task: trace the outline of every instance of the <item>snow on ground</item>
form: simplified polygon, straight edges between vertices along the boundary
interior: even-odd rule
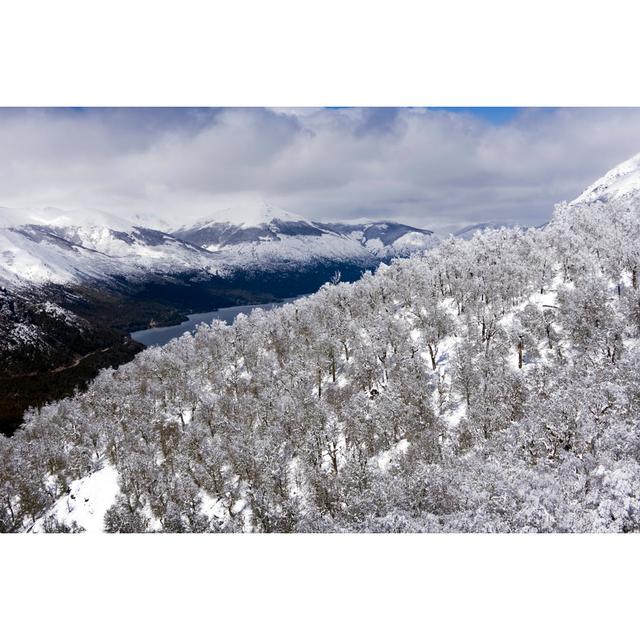
[[[465,415],[467,409],[466,404],[461,399],[455,406],[452,410],[443,413],[442,418],[447,422],[450,427],[456,427],[460,422]]]
[[[221,253],[225,261],[235,266],[239,267],[261,263],[265,263],[273,266],[282,263],[296,262],[305,264],[315,260],[342,260],[349,261],[355,259],[366,262],[371,260],[371,252],[361,245],[346,237],[335,234],[326,233],[320,236],[288,235],[278,234],[279,241],[259,243],[249,242],[226,246]]]
[[[40,332],[35,326],[22,323],[17,323],[12,327],[10,333],[5,337],[13,339],[17,344],[33,344],[40,338]]]
[[[47,301],[42,305],[42,308],[46,313],[52,317],[63,320],[69,324],[77,325],[80,323],[78,316],[54,303]]]
[[[205,491],[201,490],[200,493],[200,497],[202,501],[201,512],[209,518],[212,519],[216,519],[219,521],[224,521],[230,517],[223,501],[218,497],[214,497]]]
[[[118,474],[114,467],[109,464],[104,464],[103,468],[83,478],[72,482],[68,493],[58,499],[50,509],[40,518],[36,522],[30,530],[35,533],[44,532],[44,520],[52,515],[62,524],[72,526],[74,522],[88,533],[98,533],[104,531],[104,517],[106,512],[114,503],[119,492]]]
[[[385,472],[391,463],[395,462],[405,454],[411,443],[405,438],[403,438],[390,448],[387,450],[382,452],[375,457],[375,461],[381,471]]]
[[[0,228],[0,273],[8,282],[18,282],[22,280],[37,283],[51,282],[57,284],[67,283],[74,278],[72,265],[73,257],[62,255],[54,246],[47,242],[35,243],[21,234],[10,230]]]

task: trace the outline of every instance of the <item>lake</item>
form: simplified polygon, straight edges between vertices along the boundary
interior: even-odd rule
[[[214,311],[187,315],[188,319],[180,324],[164,327],[156,327],[131,333],[132,339],[146,346],[162,346],[174,338],[181,336],[186,332],[194,332],[197,326],[202,323],[210,323],[214,320],[221,320],[231,324],[240,313],[248,314],[254,309],[259,308],[267,310],[272,309],[293,301],[303,296],[287,298],[279,302],[251,305],[243,305],[219,309]]]

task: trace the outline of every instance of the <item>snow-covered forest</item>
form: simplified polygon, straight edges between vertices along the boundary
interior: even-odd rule
[[[73,531],[96,528],[110,532],[487,532],[640,531],[640,286],[640,225],[634,200],[621,198],[612,202],[560,204],[545,228],[487,230],[468,240],[451,238],[423,256],[399,259],[352,284],[330,283],[312,296],[274,310],[238,317],[232,327],[217,321],[160,348],[150,348],[119,369],[103,371],[87,391],[28,413],[22,428],[11,438],[0,438],[0,531]]]

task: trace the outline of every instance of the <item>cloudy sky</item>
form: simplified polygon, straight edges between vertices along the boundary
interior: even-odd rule
[[[640,151],[640,109],[387,108],[261,109],[136,109],[0,109],[0,207],[29,207],[98,208],[116,213],[156,215],[175,226],[225,207],[259,198],[314,219],[389,218],[444,232],[485,220],[537,225],[548,218],[555,202],[576,197],[584,188],[615,165]]]

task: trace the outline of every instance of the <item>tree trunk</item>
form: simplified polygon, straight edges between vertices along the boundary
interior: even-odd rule
[[[15,523],[15,516],[14,511],[11,504],[11,500],[10,496],[7,496],[7,505],[11,516],[12,522],[13,523]]]
[[[519,337],[518,344],[518,368],[522,370],[523,362],[523,352],[524,350],[522,337]]]
[[[434,353],[434,350],[431,344],[428,344],[429,351],[432,365],[432,368],[435,372],[436,368],[436,362],[437,348]]]
[[[330,455],[332,463],[333,468],[336,475],[338,474],[338,470],[337,449],[337,443],[333,442],[330,451]]]

